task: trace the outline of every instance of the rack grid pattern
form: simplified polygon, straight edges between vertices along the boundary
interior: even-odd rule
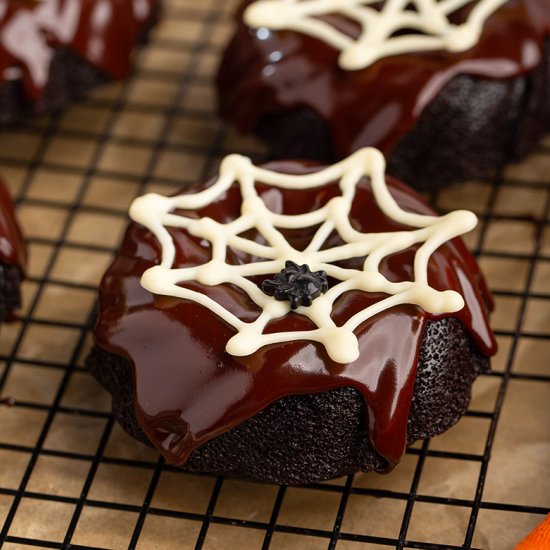
[[[399,468],[389,476],[357,475],[307,487],[280,487],[184,473],[163,463],[156,453],[133,441],[112,421],[108,396],[81,366],[90,347],[98,280],[115,253],[126,223],[126,210],[131,200],[146,191],[172,192],[186,183],[203,180],[214,172],[221,157],[230,152],[240,152],[261,160],[265,151],[253,139],[240,137],[216,118],[212,81],[218,57],[230,34],[235,0],[167,0],[162,20],[138,58],[136,74],[128,83],[106,87],[62,114],[35,120],[0,135],[0,170],[11,189],[30,245],[31,263],[24,289],[24,307],[18,320],[3,327],[0,343],[0,548],[142,549],[325,548],[350,549],[414,548],[435,550],[467,548],[508,549],[550,512],[550,483],[548,479],[550,368],[547,360],[550,344],[550,140],[546,140],[524,163],[507,168],[496,181],[474,181],[435,194],[430,198],[442,211],[466,206],[480,215],[480,226],[467,239],[486,272],[498,303],[494,321],[501,349],[492,373],[477,380],[471,409],[458,425],[439,438],[412,445]]]

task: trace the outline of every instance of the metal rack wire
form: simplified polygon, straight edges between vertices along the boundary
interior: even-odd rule
[[[95,316],[95,290],[101,273],[114,254],[125,223],[126,209],[132,198],[151,188],[169,191],[212,174],[220,157],[235,150],[261,159],[261,146],[232,134],[215,116],[211,81],[217,57],[228,34],[234,2],[219,0],[169,0],[163,21],[139,58],[135,77],[125,84],[108,87],[61,115],[35,120],[0,136],[0,168],[12,188],[29,240],[32,260],[21,319],[4,328],[0,345],[0,397],[7,398],[0,407],[0,546],[12,548],[236,548],[418,548],[435,550],[488,547],[494,540],[496,526],[508,525],[510,545],[550,511],[550,502],[541,464],[527,461],[535,476],[520,477],[511,485],[525,492],[514,497],[500,488],[508,441],[498,442],[503,430],[517,424],[517,407],[527,402],[526,418],[550,420],[544,405],[550,386],[550,368],[543,358],[550,347],[548,305],[550,297],[550,143],[543,144],[528,162],[505,171],[495,182],[474,182],[430,197],[443,209],[470,205],[480,214],[480,229],[469,242],[488,269],[499,307],[496,322],[501,351],[493,372],[480,380],[483,391],[459,426],[440,439],[411,446],[399,473],[386,477],[360,475],[300,489],[247,484],[216,477],[185,474],[163,463],[156,454],[125,438],[110,416],[108,400],[82,366]],[[453,467],[459,479],[450,485],[444,480]]]

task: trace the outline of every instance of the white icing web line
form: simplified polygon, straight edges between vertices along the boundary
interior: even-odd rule
[[[254,166],[248,158],[232,154],[223,160],[218,180],[210,187],[195,194],[166,197],[151,193],[135,200],[130,209],[130,218],[150,229],[162,245],[162,263],[147,270],[141,278],[142,287],[153,293],[191,300],[208,308],[238,331],[227,343],[226,351],[235,356],[247,356],[265,345],[300,340],[321,342],[334,362],[347,363],[359,358],[359,346],[354,330],[366,320],[399,304],[416,304],[432,314],[456,312],[464,307],[463,297],[455,291],[437,291],[428,285],[428,263],[435,250],[446,241],[469,231],[477,225],[477,217],[469,211],[455,211],[441,217],[420,215],[403,211],[390,194],[385,181],[385,159],[377,149],[364,148],[337,164],[312,174],[297,176],[277,173]],[[331,277],[341,281],[315,300],[310,307],[299,307],[295,313],[308,317],[318,328],[314,330],[263,334],[265,327],[272,320],[290,314],[290,305],[267,295],[246,277],[275,274],[284,268],[286,260],[308,265],[312,271],[323,270]],[[256,191],[255,182],[288,190],[317,188],[338,180],[341,194],[316,211],[299,215],[283,215],[270,212]],[[375,201],[388,218],[415,229],[384,233],[361,233],[352,228],[349,216],[357,185],[363,176],[370,176]],[[230,283],[244,290],[263,311],[256,321],[246,323],[204,294],[177,285],[186,281],[195,281],[208,286]],[[197,237],[208,240],[212,245],[212,259],[205,264],[183,268],[173,268],[176,250],[167,227],[182,228]],[[193,210],[207,206],[227,191],[235,181],[239,183],[242,196],[241,216],[224,225],[209,218],[193,219],[172,212],[176,209]],[[355,315],[342,326],[336,326],[330,316],[336,299],[351,289],[390,295]],[[420,244],[414,259],[414,281],[391,282],[380,273],[379,265],[385,257],[415,245]],[[294,249],[279,230],[307,228],[321,225],[304,251]],[[263,260],[241,265],[226,264],[227,247],[240,250]],[[346,259],[366,256],[363,270],[340,268],[333,263]],[[268,244],[263,245],[239,236],[243,232],[254,228],[263,236]],[[322,246],[333,231],[337,231],[344,244],[323,250]]]
[[[449,22],[448,16],[468,4],[472,0],[382,0],[383,8],[379,10],[369,6],[379,4],[381,0],[258,0],[248,7],[244,15],[245,23],[254,28],[267,28],[273,30],[291,30],[307,34],[324,41],[340,51],[339,65],[346,70],[356,70],[364,68],[385,57],[402,54],[445,49],[453,52],[464,51],[474,46],[478,42],[485,20],[508,0],[479,0],[464,24],[456,25]],[[360,36],[356,40],[316,17],[331,14],[340,14],[357,22],[363,28]],[[415,30],[425,34],[404,34],[397,36],[391,36],[399,30]],[[413,4],[417,11],[408,9],[408,4]]]

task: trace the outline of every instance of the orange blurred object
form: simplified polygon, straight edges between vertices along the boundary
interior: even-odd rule
[[[550,513],[542,523],[538,526],[522,541],[515,547],[515,550],[550,550]]]

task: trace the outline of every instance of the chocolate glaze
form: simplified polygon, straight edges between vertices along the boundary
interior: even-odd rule
[[[115,80],[127,77],[132,66],[132,55],[135,43],[155,17],[158,0],[56,0],[44,0],[40,2],[17,0],[0,0],[0,82],[22,79],[25,96],[32,101],[39,101],[48,82],[49,68],[54,48],[67,47]]]
[[[144,271],[160,261],[161,250],[154,236],[142,226],[130,224],[119,255],[107,272],[100,286],[100,314],[95,332],[96,343],[105,350],[127,357],[134,367],[134,398],[137,417],[145,433],[171,463],[181,465],[195,448],[253,416],[269,404],[283,396],[320,392],[346,386],[358,389],[365,399],[369,433],[374,448],[387,460],[390,467],[397,463],[405,450],[408,415],[414,386],[419,347],[426,321],[435,318],[412,304],[396,307],[365,322],[357,332],[362,356],[353,364],[338,364],[331,361],[322,345],[305,341],[266,346],[248,357],[232,357],[224,349],[234,330],[210,311],[193,302],[152,295],[141,287],[139,280]],[[496,351],[496,345],[488,323],[487,312],[492,306],[491,299],[477,265],[460,240],[456,239],[436,250],[429,267],[429,282],[436,289],[455,289],[465,297],[466,307],[456,314],[481,352],[489,357]],[[257,188],[269,208],[278,213],[295,214],[315,210],[339,193],[337,182],[318,189],[291,192],[258,184]],[[392,231],[404,228],[388,218],[377,208],[366,177],[359,185],[351,213],[353,226],[362,231]],[[258,308],[241,289],[228,285],[213,287],[190,284],[190,288],[199,289],[244,320],[250,321],[258,316]],[[176,265],[181,268],[210,260],[210,245],[189,235],[183,230],[171,230],[177,250]],[[215,203],[193,214],[225,222],[240,216],[240,191],[235,185]],[[336,302],[333,317],[338,326],[355,313],[380,299],[381,295],[353,291],[345,294]],[[391,281],[411,279],[414,248],[385,259],[380,269]],[[434,213],[412,190],[392,179],[388,179],[391,192],[403,209],[426,214]],[[292,312],[268,325],[267,331],[307,330],[312,327],[308,319]],[[303,174],[319,169],[301,162],[286,161],[267,164],[268,169],[289,173]],[[313,235],[315,228],[285,233],[286,237],[296,248],[303,248]],[[227,261],[237,263],[251,261],[244,253],[230,250]],[[344,262],[349,267],[363,265],[360,258]],[[338,244],[338,235],[331,235],[326,246]],[[247,238],[259,239],[258,235],[250,233]],[[254,280],[261,286],[262,278]]]
[[[26,268],[26,250],[23,238],[20,230],[15,218],[15,214],[12,201],[8,192],[3,183],[0,180],[0,263],[19,266],[23,274]]]
[[[232,120],[242,132],[255,131],[263,115],[307,107],[318,113],[330,126],[336,156],[342,157],[364,146],[376,146],[388,157],[399,141],[414,125],[422,111],[455,75],[465,74],[492,79],[514,78],[531,71],[541,63],[544,38],[550,34],[550,0],[510,0],[488,19],[478,45],[464,52],[456,53],[437,51],[387,57],[360,71],[346,71],[339,68],[337,60],[340,52],[318,39],[292,31],[262,33],[260,40],[256,31],[245,26],[239,11],[237,32],[225,53],[218,76],[220,110],[223,116]],[[356,32],[343,17],[333,15],[330,22],[352,34]],[[252,1],[246,0],[243,9]]]

